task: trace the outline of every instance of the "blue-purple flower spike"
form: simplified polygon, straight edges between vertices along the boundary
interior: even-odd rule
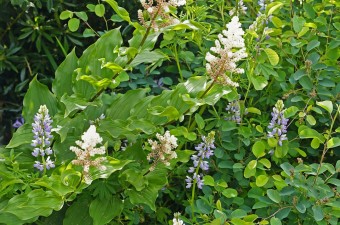
[[[214,155],[214,153],[213,149],[215,149],[214,142],[214,138],[215,132],[213,131],[208,134],[208,137],[202,136],[202,142],[194,148],[198,151],[197,154],[191,156],[191,160],[193,161],[193,167],[189,167],[188,173],[192,173],[193,175],[192,177],[188,176],[186,180],[187,184],[186,188],[191,188],[191,186],[195,183],[196,183],[198,188],[202,190],[203,184],[203,179],[202,181],[203,176],[202,174],[198,174],[198,170],[201,169],[206,172],[209,168],[209,164],[207,160],[204,159],[209,159],[210,157]]]
[[[43,171],[45,167],[47,170],[55,167],[54,162],[51,160],[49,155],[53,155],[53,151],[50,146],[53,137],[51,134],[51,130],[52,128],[51,123],[53,122],[48,112],[46,105],[41,105],[37,113],[34,117],[34,123],[32,123],[34,138],[31,144],[34,148],[32,154],[35,158],[41,156],[42,162],[38,161],[35,161],[34,167],[41,171]],[[49,156],[45,161],[45,155]]]
[[[273,137],[277,139],[278,141],[279,146],[282,146],[282,141],[287,140],[286,134],[287,132],[287,126],[289,119],[285,118],[284,115],[284,111],[285,111],[283,102],[282,100],[278,100],[273,109],[273,112],[270,114],[272,115],[272,119],[268,126],[269,131],[268,132],[268,138]]]

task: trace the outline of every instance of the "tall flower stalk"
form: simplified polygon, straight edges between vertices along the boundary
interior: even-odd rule
[[[286,134],[287,132],[287,126],[289,119],[285,118],[284,115],[284,111],[285,111],[283,102],[282,100],[278,100],[273,109],[273,112],[271,113],[272,117],[271,121],[268,126],[269,131],[268,132],[268,137],[271,138],[275,138],[278,142],[279,146],[282,146],[282,141],[287,140]]]
[[[34,138],[31,144],[34,148],[32,154],[32,155],[38,159],[34,162],[34,167],[41,171],[45,171],[55,167],[55,165],[50,156],[54,153],[50,146],[53,137],[51,134],[51,130],[52,128],[51,123],[53,122],[49,114],[48,108],[44,105],[41,105],[37,113],[34,117],[34,123],[32,123]],[[47,157],[45,160],[45,155]]]
[[[72,164],[82,166],[83,168],[83,174],[85,183],[91,184],[92,180],[90,173],[90,167],[94,167],[100,170],[104,170],[106,169],[105,165],[100,164],[107,159],[104,157],[96,157],[96,155],[104,155],[106,152],[105,147],[101,145],[103,140],[100,136],[96,131],[95,125],[91,125],[87,131],[81,136],[81,141],[79,140],[76,141],[77,146],[70,146],[70,150],[76,154],[76,159],[72,160]],[[100,148],[95,146],[100,145]]]
[[[227,29],[222,31],[222,33],[218,35],[218,39],[215,42],[215,46],[210,48],[210,52],[207,53],[205,58],[207,62],[206,64],[206,68],[208,75],[212,78],[214,82],[230,86],[236,87],[240,84],[231,80],[229,76],[234,73],[239,74],[244,73],[244,69],[237,67],[237,62],[248,56],[247,55],[244,40],[243,38],[244,32],[241,27],[238,16],[234,16],[231,21],[231,22],[226,25]]]

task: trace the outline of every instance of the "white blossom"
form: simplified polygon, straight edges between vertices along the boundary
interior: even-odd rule
[[[218,35],[218,39],[215,42],[215,46],[210,48],[210,52],[207,52],[205,59],[207,60],[206,67],[207,73],[217,82],[223,84],[237,87],[238,83],[232,81],[229,77],[225,75],[226,72],[239,74],[244,72],[244,70],[240,68],[237,68],[237,62],[248,56],[247,55],[244,40],[243,38],[244,32],[241,27],[238,16],[234,16],[231,21],[231,22],[226,25],[227,29],[222,31],[222,33]]]
[[[75,143],[79,146],[70,146],[70,150],[75,153],[76,159],[72,161],[73,164],[83,166],[83,171],[85,183],[90,184],[92,181],[91,177],[89,173],[90,166],[96,167],[101,170],[106,170],[105,166],[101,165],[101,162],[105,161],[106,157],[98,157],[94,159],[92,158],[96,155],[105,155],[106,151],[104,146],[96,147],[97,145],[101,145],[103,140],[100,136],[96,131],[95,125],[91,125],[87,131],[80,137],[82,141],[78,140]]]
[[[175,136],[171,135],[169,131],[166,131],[164,135],[163,136],[158,133],[157,132],[156,136],[159,141],[154,141],[150,139],[148,141],[151,146],[152,151],[148,154],[147,159],[149,160],[153,159],[154,162],[150,169],[151,170],[153,170],[159,161],[163,163],[168,166],[170,165],[169,160],[174,159],[172,158],[177,158],[177,155],[175,151],[172,150],[178,146],[177,143],[177,139]]]
[[[186,224],[182,221],[184,220],[179,219],[180,213],[174,213],[174,217],[172,221],[173,221],[173,225],[184,225]]]

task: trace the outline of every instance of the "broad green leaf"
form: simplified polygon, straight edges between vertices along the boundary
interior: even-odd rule
[[[71,18],[68,22],[68,27],[72,33],[73,32],[74,32],[78,30],[80,24],[80,20],[77,18]]]
[[[229,198],[233,198],[237,197],[238,194],[236,190],[231,188],[227,188],[223,190],[222,193],[225,197]]]
[[[58,110],[57,105],[57,101],[55,97],[49,90],[47,86],[41,83],[37,80],[37,76],[35,76],[31,82],[29,86],[28,90],[24,98],[23,105],[23,115],[27,123],[32,123],[33,121],[34,116],[38,111],[41,105],[46,105],[49,111],[49,113],[52,117],[56,114]]]
[[[292,106],[288,108],[284,111],[284,116],[285,118],[289,118],[295,116],[295,115],[299,110],[299,108],[295,106]]]
[[[204,177],[204,185],[213,186],[215,185],[214,178],[212,176],[206,175]]]
[[[301,37],[305,35],[309,30],[309,28],[304,26],[300,32],[298,33],[298,37]]]
[[[262,157],[266,154],[265,151],[265,145],[262,141],[258,141],[256,142],[255,142],[252,148],[252,151],[256,158],[258,158]]]
[[[327,147],[330,148],[334,148],[340,146],[340,138],[338,137],[334,137],[330,139],[327,143]]]
[[[68,10],[66,10],[62,12],[61,13],[59,17],[61,20],[65,20],[71,18],[72,18],[73,14],[74,13]]]
[[[156,107],[149,108],[148,110],[150,114],[159,116],[163,117],[167,117],[168,122],[169,121],[176,120],[180,117],[180,115],[178,111],[175,107],[171,106],[164,107],[158,106],[154,106]]]
[[[333,105],[331,101],[324,101],[320,102],[316,102],[316,104],[324,109],[331,114],[333,110]]]
[[[257,165],[257,160],[252,160],[248,163],[247,167],[249,167],[251,169],[255,169]]]
[[[322,209],[320,205],[314,205],[312,208],[313,214],[315,221],[319,221],[323,220],[324,216],[323,210]]]
[[[259,160],[259,164],[260,163],[269,169],[270,167],[271,169],[271,163],[268,159],[264,158],[263,158]]]
[[[32,142],[33,136],[32,129],[33,129],[31,124],[24,124],[23,126],[19,127],[17,131],[13,134],[13,136],[10,141],[6,148],[14,148],[24,144],[28,144]]]
[[[71,193],[75,191],[75,187],[73,188],[64,184],[61,179],[62,179],[62,177],[58,175],[53,175],[49,177],[45,176],[41,178],[33,184],[43,187],[55,192],[57,194],[62,197],[69,193]]]
[[[270,225],[282,225],[281,220],[275,217],[272,217],[270,220]]]
[[[277,65],[279,61],[279,57],[277,53],[273,50],[269,48],[267,48],[263,50],[265,51],[265,52],[272,66],[273,66]]]
[[[72,205],[67,209],[64,220],[63,221],[63,225],[93,225],[93,221],[89,213],[89,206],[91,202],[91,198],[88,194],[84,194],[79,197],[78,197],[76,201],[72,203]]]
[[[107,168],[104,170],[100,170],[96,168],[97,169],[90,170],[90,174],[92,179],[94,180],[100,178],[108,178],[111,174],[115,172],[123,169],[125,165],[129,164],[132,161],[130,160],[120,160],[107,156],[107,160],[101,163],[101,164],[105,166]]]
[[[166,58],[167,56],[161,52],[159,51],[154,51],[144,50],[138,54],[133,60],[130,64],[131,67],[135,67],[140,64],[143,63],[147,64],[148,63],[155,63]]]
[[[301,31],[306,21],[303,17],[300,17],[295,15],[293,18],[293,27],[295,32],[298,33]]]
[[[318,138],[321,143],[323,143],[325,141],[325,137],[315,130],[308,127],[304,125],[303,125],[299,127],[298,131],[300,138],[304,139],[307,138]]]
[[[307,45],[307,49],[306,47],[307,51],[310,51],[315,48],[319,46],[320,44],[321,43],[317,40],[314,40],[310,41]]]
[[[110,198],[106,199],[101,199],[97,198],[91,202],[90,206],[89,207],[89,213],[93,220],[93,225],[103,225],[107,224],[114,218],[120,215],[124,207],[124,202],[115,195],[112,195]]]
[[[300,201],[299,203],[295,205],[296,209],[301,213],[305,213],[306,211],[306,207],[303,201]]]
[[[103,17],[105,13],[105,6],[102,4],[97,4],[95,7],[95,14],[99,17]]]
[[[315,118],[311,115],[307,115],[306,119],[309,124],[313,126],[317,123],[316,122]]]
[[[318,149],[321,143],[319,139],[317,138],[313,138],[311,142],[311,147],[314,149]]]
[[[277,190],[269,189],[267,191],[267,195],[270,199],[276,203],[280,203],[281,202],[281,198],[279,192]]]
[[[41,189],[37,189],[24,194],[19,194],[10,199],[7,205],[3,210],[5,212],[11,213],[23,220],[27,220],[39,216],[49,216],[53,210],[60,210],[64,203],[61,197],[57,196],[51,192],[45,191]]]
[[[200,114],[196,113],[195,116],[195,120],[199,128],[199,129],[203,129],[205,125],[205,121],[204,120]]]
[[[68,96],[66,93],[61,97],[60,101],[65,105],[66,109],[65,108],[64,118],[68,117],[69,115],[78,110],[84,111],[89,105],[98,106],[100,106],[94,102],[89,102],[81,98],[79,98],[73,95],[72,96]]]
[[[256,186],[261,187],[265,185],[266,185],[269,180],[269,177],[266,175],[260,175],[256,177]]]
[[[131,111],[133,110],[135,105],[140,102],[140,100],[144,98],[148,90],[144,89],[139,89],[135,90],[131,90],[127,92],[123,95],[118,95],[116,99],[112,102],[111,106],[107,109],[106,113],[107,117],[113,119],[113,120],[120,119],[127,119],[130,115]],[[146,108],[143,109],[146,110]]]
[[[60,64],[55,73],[55,78],[52,84],[52,90],[55,95],[59,98],[65,94],[71,95],[73,93],[72,88],[72,75],[74,71],[77,67],[78,62],[77,64],[78,59],[75,53],[75,49],[73,49],[66,57],[64,61]]]
[[[136,170],[135,168],[131,168],[123,171],[123,172],[120,176],[120,177],[125,179],[125,181],[126,181],[133,185],[136,190],[139,191],[143,190],[146,186],[147,184],[143,176],[143,171]]]
[[[256,168],[250,168],[247,166],[246,165],[244,172],[244,176],[245,178],[249,178],[253,176],[255,176],[256,172]]]
[[[266,78],[262,76],[253,76],[251,77],[250,78],[250,79],[256,90],[263,90],[268,84],[268,82]]]
[[[75,12],[76,16],[81,19],[81,20],[86,21],[88,20],[88,16],[87,16],[86,12],[80,11],[82,12]]]
[[[123,8],[118,6],[118,3],[114,0],[103,0],[108,3],[119,16],[126,21],[130,23],[131,23],[130,16],[129,18],[129,13]]]
[[[257,108],[253,107],[249,107],[248,109],[247,107],[247,112],[250,113],[261,115],[261,110],[260,110]]]
[[[279,2],[276,2],[272,3],[268,5],[268,9],[267,16],[270,16],[271,15],[277,10],[284,5],[282,4],[284,3]]]

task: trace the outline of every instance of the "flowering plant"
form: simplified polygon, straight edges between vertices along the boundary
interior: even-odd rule
[[[257,1],[141,1],[139,19],[133,17],[114,0],[105,0],[115,13],[111,18],[122,25],[101,34],[99,39],[79,56],[74,49],[57,68],[51,88],[40,82],[37,74],[30,84],[24,99],[22,113],[24,120],[9,143],[0,149],[0,223],[12,225],[27,224],[178,224],[323,224],[337,225],[340,211],[339,202],[339,118],[340,111],[337,61],[339,57],[337,36],[339,25],[335,12],[340,7],[330,2],[316,3],[307,0],[301,4],[265,1],[258,5]],[[94,12],[101,13],[104,3],[94,6]]]

